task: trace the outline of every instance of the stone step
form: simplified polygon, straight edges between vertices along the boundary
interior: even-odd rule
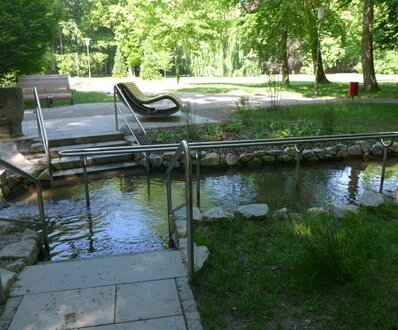
[[[134,169],[142,171],[143,168],[135,161],[125,161],[127,162],[122,162],[107,164],[96,165],[87,167],[87,174],[94,174],[104,172],[118,171],[127,170],[132,170]],[[68,178],[73,177],[78,177],[83,175],[83,168],[72,168],[74,169],[69,169],[53,171],[53,179],[55,180]]]
[[[82,136],[66,136],[59,138],[53,138],[49,139],[49,144],[50,148],[52,147],[67,146],[79,144],[96,143],[110,141],[119,140],[123,140],[123,134],[117,131],[113,131],[109,132],[99,132],[95,134],[90,134]]]
[[[127,145],[127,142],[123,140],[116,140],[112,141],[106,141],[95,143],[89,143],[81,144],[69,145],[53,147],[50,148],[50,154],[52,158],[58,158],[58,153],[60,150],[73,149],[103,147],[110,147],[123,146]]]
[[[90,166],[107,164],[124,162],[133,160],[133,155],[129,154],[119,154],[117,155],[113,155],[93,156],[87,157],[87,165]],[[77,157],[64,157],[60,158],[52,159],[52,166],[53,170],[61,170],[79,168],[81,167],[81,162],[80,157],[76,156]]]

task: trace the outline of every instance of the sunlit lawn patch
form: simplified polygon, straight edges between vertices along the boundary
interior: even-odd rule
[[[346,329],[390,329],[398,324],[398,231],[398,205],[389,204],[376,209],[364,209],[357,215],[352,215],[340,221],[325,215],[308,215],[285,222],[278,220],[248,221],[240,218],[214,225],[196,233],[197,241],[210,249],[210,257],[206,265],[196,276],[194,290],[205,329],[271,329],[275,328],[284,329],[300,328],[327,329],[333,328]]]

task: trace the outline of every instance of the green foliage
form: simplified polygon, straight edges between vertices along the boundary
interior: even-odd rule
[[[0,3],[0,42],[1,46],[0,59],[0,79],[4,79],[6,75],[14,75],[38,73],[43,71],[49,64],[47,54],[50,49],[51,42],[57,31],[57,25],[59,18],[57,13],[59,12],[56,1],[50,0],[25,1],[21,0],[2,0]]]
[[[126,77],[128,69],[123,55],[119,47],[118,46],[114,60],[114,65],[112,73],[113,78],[114,77]]]
[[[159,70],[159,66],[154,53],[150,50],[146,50],[144,53],[144,57],[143,61],[141,65],[141,70],[140,75],[142,79],[147,80],[154,80],[161,79],[161,75]]]
[[[375,52],[375,69],[377,73],[384,74],[396,74],[398,71],[398,55],[396,51],[392,50],[389,50],[385,51]]]
[[[85,53],[77,54],[79,53],[69,53],[64,55],[56,54],[55,56],[58,69],[60,74],[66,74],[70,76],[88,76],[88,65],[87,54]],[[91,72],[93,73],[97,72],[98,73],[102,71],[104,66],[107,55],[102,53],[92,52],[94,53],[90,53],[90,64]]]
[[[329,329],[333,328],[346,329],[392,329],[398,322],[397,310],[398,278],[397,250],[398,240],[398,205],[386,204],[376,209],[361,209],[360,213],[338,220],[328,215],[305,214],[290,221],[284,222],[279,220],[251,221],[236,217],[230,221],[214,224],[204,230],[198,229],[195,234],[196,242],[209,248],[210,256],[204,268],[196,274],[193,287],[204,326],[209,329],[240,328],[254,329],[299,328]]]

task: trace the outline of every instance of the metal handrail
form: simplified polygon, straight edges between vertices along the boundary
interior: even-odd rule
[[[167,200],[169,231],[169,239],[172,240],[171,225],[171,217],[174,211],[183,206],[179,206],[173,209],[172,203],[171,180],[171,174],[182,153],[184,153],[186,162],[185,171],[185,202],[187,222],[187,258],[188,278],[191,283],[193,279],[194,269],[194,255],[193,232],[193,209],[192,186],[192,165],[191,158],[192,158],[189,145],[184,139],[180,144],[176,152],[170,162],[166,171]]]
[[[39,138],[40,138],[43,144],[47,160],[49,170],[49,174],[52,181],[51,153],[50,155],[48,138],[45,126],[45,123],[41,107],[40,101],[36,87],[33,88],[35,103],[35,110],[37,122]]]
[[[299,165],[301,156],[303,149],[300,144],[314,143],[319,142],[333,142],[359,140],[369,140],[380,139],[383,149],[383,153],[387,154],[387,148],[392,144],[384,142],[385,139],[391,139],[398,138],[398,132],[379,132],[377,133],[369,133],[347,134],[318,136],[300,137],[278,138],[243,140],[235,140],[208,142],[194,142],[189,144],[190,149],[196,152],[197,158],[196,162],[200,165],[201,154],[201,150],[221,148],[232,148],[260,146],[294,145],[296,153],[296,177],[298,183]],[[127,154],[157,152],[177,151],[179,144],[161,144],[159,145],[131,146],[108,147],[70,149],[65,149],[59,152],[59,156],[78,156],[82,158],[89,156],[100,155]],[[386,154],[383,158],[382,174],[379,192],[383,191],[384,176],[386,164]],[[86,190],[86,203],[88,207],[90,205],[86,170],[84,178]],[[196,178],[199,183],[200,177],[200,166],[196,166]],[[200,204],[200,188],[197,186],[197,203]],[[84,171],[84,161],[82,161]]]
[[[145,143],[147,143],[147,135],[146,131],[137,116],[120,89],[116,84],[114,87],[114,102],[115,116],[116,130],[118,130],[119,129],[118,124],[118,112],[119,112],[126,124],[130,132],[134,138],[137,144],[140,145],[140,143],[129,123],[122,111],[117,103],[117,96],[122,99],[123,104],[127,107],[138,125],[140,129],[144,135]]]
[[[261,139],[239,140],[218,141],[206,142],[193,142],[189,143],[191,150],[201,150],[223,148],[228,148],[249,147],[273,145],[298,145],[303,143],[332,142],[356,140],[360,140],[389,139],[398,138],[398,132],[383,132],[379,133],[369,133],[351,134],[331,135],[300,137],[276,138]],[[105,155],[109,155],[118,153],[125,154],[143,152],[155,152],[174,151],[178,149],[179,145],[177,142],[172,144],[165,144],[138,146],[123,146],[109,147],[87,148],[65,149],[58,153],[62,156],[82,156]]]
[[[50,255],[50,251],[48,239],[47,226],[47,222],[45,218],[44,204],[43,201],[42,190],[40,181],[35,177],[29,174],[12,164],[0,158],[0,166],[4,167],[14,172],[28,180],[34,184],[36,189],[38,206],[39,212],[40,221],[32,220],[27,220],[1,217],[0,221],[17,222],[27,224],[33,224],[42,227],[43,242],[47,253],[48,258]]]

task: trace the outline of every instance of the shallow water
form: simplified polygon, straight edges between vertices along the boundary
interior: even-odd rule
[[[51,221],[50,240],[53,260],[75,258],[82,258],[97,255],[117,254],[152,250],[165,248],[167,240],[167,201],[164,175],[151,177],[149,181],[146,176],[132,177],[122,176],[90,183],[90,194],[91,206],[88,210],[85,205],[84,188],[83,184],[77,183],[70,186],[56,187],[44,192],[46,217]],[[295,166],[270,166],[257,171],[235,171],[231,170],[202,175],[201,185],[201,208],[203,212],[218,205],[231,210],[248,203],[267,203],[272,211],[286,206],[291,212],[302,211],[314,206],[322,206],[329,202],[345,205],[353,203],[367,190],[379,191],[381,167],[376,163],[364,163],[358,162],[351,165],[331,163],[314,166],[303,166],[300,170],[299,189],[296,188]],[[25,200],[14,203],[12,207],[0,211],[0,215],[27,218],[38,214],[34,196],[24,196]],[[396,194],[398,183],[398,168],[396,164],[389,164],[383,193],[391,196]],[[182,204],[185,196],[183,176],[178,174],[173,177],[173,207]]]

